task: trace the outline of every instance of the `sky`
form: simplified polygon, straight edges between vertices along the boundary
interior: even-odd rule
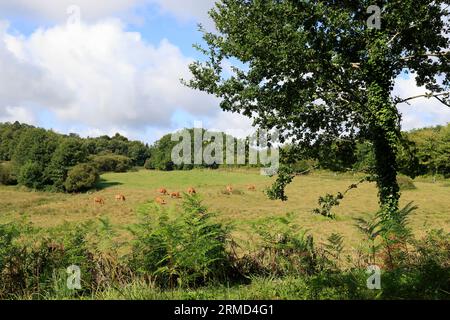
[[[236,114],[226,113],[220,110],[218,98],[187,88],[181,84],[180,79],[190,79],[188,65],[202,56],[191,46],[202,41],[197,23],[201,23],[207,28],[214,28],[207,12],[214,4],[214,0],[17,0],[0,0],[0,122],[11,121],[20,121],[64,133],[76,132],[83,136],[113,135],[117,132],[129,137],[151,143],[165,134],[184,127],[193,127],[195,122],[202,122],[205,128],[225,131],[230,134],[242,137],[251,132],[251,120]],[[403,115],[402,128],[406,130],[450,122],[450,109],[433,100],[419,99],[399,107]],[[407,97],[422,93],[424,89],[416,87],[413,78],[403,76],[398,79],[394,92],[398,96]]]

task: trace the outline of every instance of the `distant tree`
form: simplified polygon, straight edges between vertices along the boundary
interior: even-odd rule
[[[18,176],[18,183],[25,186],[29,188],[38,189],[44,189],[46,185],[44,174],[44,169],[40,163],[29,161],[24,164],[20,169]]]
[[[317,157],[319,161],[319,165],[323,168],[328,169],[334,171],[340,171],[345,172],[353,167],[357,160],[355,155],[356,145],[357,145],[355,141],[338,140],[333,143],[320,150]]]
[[[0,163],[0,184],[7,185],[16,185],[17,183],[17,177],[15,173],[15,171],[12,164],[8,162],[9,163]]]
[[[442,174],[446,175],[450,174],[450,123],[446,126],[440,126],[432,128],[427,128],[415,130],[408,134],[409,138],[413,141],[417,149],[416,153],[418,158],[419,164],[423,173],[433,175]]]
[[[19,166],[29,161],[37,163],[43,167],[45,167],[49,164],[54,153],[60,141],[60,137],[54,132],[38,128],[29,128],[21,136],[20,140],[12,157],[12,161]]]
[[[298,146],[314,155],[322,147],[341,139],[370,141],[374,147],[375,162],[373,177],[377,182],[380,204],[387,217],[392,217],[397,212],[400,194],[397,179],[398,165],[396,159],[400,136],[400,116],[396,105],[419,97],[393,97],[393,90],[396,78],[404,72],[414,73],[418,86],[425,86],[428,92],[420,97],[434,98],[449,106],[450,63],[449,42],[449,1],[425,0],[377,1],[382,8],[381,28],[369,28],[367,10],[373,1],[327,1],[261,0],[220,0],[210,14],[218,31],[203,33],[207,48],[197,47],[208,58],[203,62],[198,61],[189,66],[194,78],[184,83],[191,87],[213,94],[221,99],[221,108],[226,111],[236,112],[254,118],[254,124],[266,129],[278,128],[285,139],[290,138]],[[241,62],[230,69],[223,66],[231,59]]]
[[[150,157],[150,151],[148,147],[141,142],[135,141],[133,141],[128,144],[128,157],[132,159],[134,165],[138,166],[142,166],[144,165],[146,160]]]
[[[55,188],[59,190],[64,190],[64,183],[67,177],[67,173],[70,168],[78,164],[86,162],[88,154],[86,148],[83,144],[81,139],[73,137],[64,138],[58,146],[53,154],[51,161],[48,168],[49,176],[52,181]]]
[[[103,154],[105,155],[100,155],[92,157],[92,162],[100,172],[125,172],[132,168],[132,161],[129,157],[113,154]]]
[[[94,165],[90,164],[79,164],[72,168],[68,173],[67,179],[64,184],[65,188],[68,192],[81,192],[86,191],[93,188],[98,183],[99,179],[99,173],[97,169]]]
[[[39,189],[45,188],[43,186],[51,185],[52,181],[50,176],[49,167],[54,153],[62,138],[52,131],[47,131],[43,129],[35,128],[29,128],[21,136],[16,148],[12,157],[12,161],[15,167],[20,170],[19,183],[23,184],[27,186],[34,185]],[[35,180],[32,184],[29,179],[33,177],[40,180]],[[24,173],[26,173],[26,179],[24,180]],[[41,171],[38,173],[33,171],[35,170]]]

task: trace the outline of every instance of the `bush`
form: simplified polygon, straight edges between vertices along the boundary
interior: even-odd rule
[[[97,184],[99,180],[99,173],[96,167],[90,164],[81,164],[74,167],[68,172],[68,176],[65,182],[64,186],[67,192],[81,192],[86,191],[93,188]]]
[[[241,272],[245,274],[249,272],[267,276],[308,275],[314,274],[319,268],[319,264],[317,251],[314,245],[313,237],[293,223],[293,213],[286,216],[277,218],[272,217],[264,219],[257,222],[253,225],[253,229],[260,238],[260,243],[256,251],[244,257],[242,261],[239,261]]]
[[[24,299],[49,297],[55,299],[79,297],[88,295],[108,286],[118,284],[122,280],[129,280],[128,269],[119,262],[116,248],[109,241],[114,234],[110,229],[108,221],[100,219],[100,223],[89,222],[76,225],[65,224],[49,231],[45,231],[23,221],[16,222],[11,224],[0,225],[0,274],[2,278],[0,285],[0,299],[17,298]],[[67,268],[73,265],[80,268],[80,290],[71,290],[67,288]]]
[[[226,246],[229,233],[227,228],[211,221],[212,216],[201,203],[197,196],[188,196],[183,204],[183,211],[172,218],[167,211],[150,203],[139,208],[140,222],[130,228],[135,237],[132,251],[132,269],[144,275],[153,277],[156,284],[165,287],[184,287],[195,286],[226,277],[229,271],[229,261]],[[156,210],[157,219],[153,219]]]
[[[22,166],[19,173],[18,180],[19,184],[23,185],[30,188],[37,189],[43,189],[45,186],[43,171],[43,168],[38,164],[34,162],[29,161]]]
[[[17,183],[17,178],[15,172],[14,174],[14,169],[12,164],[10,163],[0,163],[0,184],[7,185],[16,185]]]
[[[126,172],[131,169],[133,164],[131,159],[125,156],[118,155],[112,154],[108,154],[106,155],[101,155],[93,157],[92,162],[97,168],[100,172]]]
[[[417,189],[412,179],[408,177],[400,175],[397,177],[397,181],[399,185],[401,191]]]

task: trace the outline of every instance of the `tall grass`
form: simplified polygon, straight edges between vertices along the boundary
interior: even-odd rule
[[[134,240],[124,255],[125,244],[117,240],[115,228],[105,219],[80,225],[67,224],[50,230],[43,230],[23,221],[0,226],[0,298],[5,299],[380,299],[450,299],[450,234],[443,231],[431,231],[424,238],[415,239],[408,230],[407,218],[416,208],[410,205],[399,211],[396,219],[387,221],[381,213],[370,219],[358,219],[358,226],[365,234],[367,251],[361,250],[356,258],[344,257],[343,236],[332,233],[324,243],[316,243],[308,231],[295,224],[294,213],[281,218],[263,219],[253,225],[253,232],[258,239],[254,248],[243,250],[244,254],[237,254],[236,245],[230,235],[230,227],[216,222],[213,215],[202,203],[198,196],[186,196],[180,209],[173,211],[158,206],[150,202],[139,207],[139,219],[129,230]],[[368,290],[366,268],[370,263],[382,266],[382,289],[378,291]],[[72,264],[81,268],[81,290],[72,290],[67,287],[67,268]]]

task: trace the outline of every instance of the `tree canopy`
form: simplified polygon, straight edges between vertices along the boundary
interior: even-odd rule
[[[284,139],[291,139],[297,148],[296,153],[309,153],[313,156],[337,140],[351,140],[366,139],[373,144],[375,163],[373,179],[377,182],[381,207],[390,215],[398,210],[399,190],[396,177],[398,168],[396,157],[401,138],[400,115],[396,106],[419,97],[396,97],[393,93],[395,81],[402,74],[413,74],[418,85],[427,88],[426,98],[437,99],[449,107],[449,57],[449,1],[424,1],[406,0],[377,2],[381,9],[381,29],[368,26],[368,9],[373,1],[227,0],[220,0],[210,12],[217,30],[210,32],[202,29],[206,47],[196,46],[206,57],[205,61],[194,62],[190,67],[194,79],[184,82],[189,86],[220,97],[222,110],[240,113],[254,119],[254,124],[265,129],[279,128]]]

